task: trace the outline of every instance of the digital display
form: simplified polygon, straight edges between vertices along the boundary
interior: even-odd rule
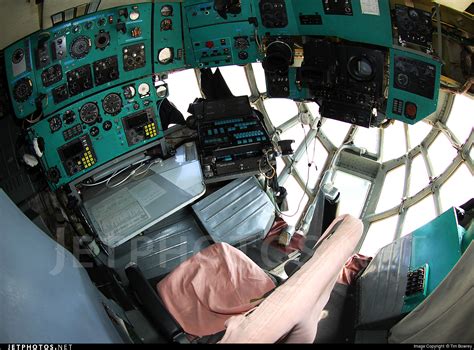
[[[79,154],[83,153],[83,147],[82,143],[80,139],[77,139],[65,146],[61,149],[61,152],[63,159],[69,159]]]
[[[126,120],[126,124],[128,129],[134,129],[138,127],[140,127],[144,125],[148,122],[148,116],[146,112],[142,112],[142,113],[135,115]]]

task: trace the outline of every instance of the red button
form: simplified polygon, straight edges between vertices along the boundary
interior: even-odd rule
[[[210,49],[210,48],[214,47],[214,45],[213,41],[207,41],[205,45],[206,45],[206,47]]]
[[[405,107],[405,114],[407,118],[413,119],[416,117],[417,111],[417,105],[411,102],[406,102]]]

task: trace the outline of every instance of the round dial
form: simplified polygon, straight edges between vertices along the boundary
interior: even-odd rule
[[[172,20],[170,19],[165,19],[161,21],[160,27],[161,31],[167,31],[172,29]]]
[[[150,90],[150,86],[146,83],[141,83],[138,87],[138,91],[141,96],[143,96],[148,95]]]
[[[78,36],[72,41],[70,53],[73,58],[76,59],[80,59],[84,57],[89,53],[91,45],[91,43],[88,37],[84,36]]]
[[[114,115],[118,114],[121,111],[122,107],[122,100],[119,94],[115,93],[111,93],[106,96],[102,102],[102,106],[105,113],[109,114]]]
[[[14,64],[18,64],[23,59],[24,55],[24,50],[20,48],[19,48],[15,50],[12,56],[12,61]]]
[[[131,99],[135,96],[136,92],[136,90],[134,86],[132,85],[130,85],[123,88],[124,92],[124,95],[126,99]]]
[[[173,7],[169,5],[165,5],[161,8],[160,12],[162,16],[167,17],[172,15],[173,13]]]
[[[347,68],[349,73],[352,78],[358,81],[368,81],[372,80],[375,74],[375,70],[374,69],[371,61],[367,57],[363,56],[353,56],[348,60]]]
[[[134,21],[139,19],[140,15],[140,13],[139,12],[134,10],[135,11],[130,12],[129,16],[130,20]]]
[[[70,124],[74,121],[76,116],[74,112],[72,110],[68,110],[64,113],[63,117],[63,121],[67,124]]]
[[[30,79],[25,77],[26,78],[22,78],[16,82],[13,88],[13,95],[14,99],[18,102],[24,102],[31,96],[33,91],[32,82]]]
[[[246,50],[250,45],[248,39],[243,37],[238,37],[240,38],[236,38],[234,43],[234,47],[239,50]]]
[[[80,109],[79,114],[81,121],[87,124],[91,124],[95,122],[98,119],[99,115],[99,110],[96,104],[92,102],[86,102]]]
[[[166,47],[166,48],[161,49],[158,54],[158,61],[162,64],[167,64],[173,61],[174,56],[172,48],[170,48]]]
[[[55,132],[59,130],[61,128],[62,124],[61,118],[57,115],[52,117],[49,119],[49,124],[51,131],[51,132]]]

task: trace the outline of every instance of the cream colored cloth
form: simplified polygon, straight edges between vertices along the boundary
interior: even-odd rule
[[[261,302],[264,295],[275,288],[275,284],[264,271],[242,252],[226,243],[217,243],[203,250],[181,264],[171,273],[157,285],[157,290],[167,309],[181,326],[186,333],[196,336],[203,336],[215,334],[225,329],[225,321],[232,316],[244,313],[256,306]]]
[[[291,343],[310,343],[314,341],[321,312],[328,301],[339,274],[345,263],[351,255],[360,239],[363,231],[363,225],[361,221],[349,215],[342,215],[334,220],[321,238],[323,241],[314,254],[303,266],[282,285],[276,289],[253,311],[247,315],[232,316],[226,323],[226,332],[220,343],[273,343],[279,341]],[[334,224],[343,220],[331,236],[327,235],[333,231]]]

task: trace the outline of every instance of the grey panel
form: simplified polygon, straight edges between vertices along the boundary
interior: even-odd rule
[[[275,216],[274,207],[267,195],[261,188],[256,178],[252,176],[248,178],[237,179],[193,205],[193,209],[205,229],[215,242],[224,242],[234,245],[252,238],[258,237],[263,238],[269,230],[274,220]]]
[[[124,282],[126,279],[124,269],[131,261],[137,264],[147,279],[154,279],[162,276],[168,273],[181,263],[209,245],[208,239],[202,232],[193,217],[190,209],[186,208],[170,217],[146,230],[142,235],[136,237],[116,248],[109,250],[109,254],[108,265],[116,270]]]
[[[392,320],[396,320],[400,318],[403,305],[408,271],[410,265],[412,242],[412,236],[410,235],[399,239],[382,248],[371,262],[361,277],[357,280],[357,293],[358,313],[356,322],[357,326],[379,326],[383,327],[387,324],[395,324]]]
[[[0,190],[0,221],[3,225],[0,234],[0,343],[117,343],[122,341],[102,305],[98,291],[89,278],[85,270],[72,254],[47,236],[24,216],[2,190]]]

